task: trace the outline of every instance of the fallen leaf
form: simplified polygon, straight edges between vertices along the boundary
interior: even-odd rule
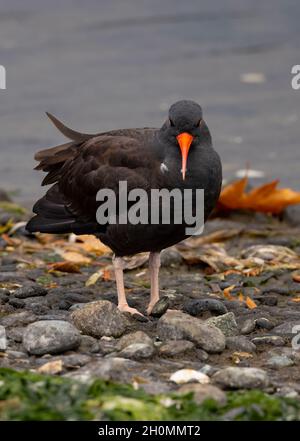
[[[231,183],[224,187],[221,193],[218,203],[219,206],[223,206],[223,208],[233,210],[237,210],[243,208],[245,203],[246,198],[245,189],[248,183],[248,179],[249,178],[245,177],[240,180],[235,181]]]
[[[81,254],[77,252],[71,251],[61,251],[60,254],[65,260],[73,263],[81,265],[85,265],[91,263],[91,258],[88,257]]]
[[[110,281],[112,279],[112,275],[110,270],[109,269],[105,269],[104,268],[102,277],[103,281]]]
[[[111,253],[111,249],[105,245],[98,239],[95,236],[91,235],[79,235],[81,236],[77,236],[77,245],[84,250],[89,253],[96,254],[94,255],[100,256],[104,254],[106,254]]]
[[[216,244],[206,244],[196,249],[184,250],[180,251],[181,255],[187,264],[192,265],[203,263],[207,265],[212,268],[215,272],[219,272],[226,271],[228,267],[235,267],[241,265],[239,260],[228,255],[228,254],[223,246]]]
[[[94,273],[89,277],[85,283],[85,286],[88,287],[96,284],[100,277],[102,277],[103,273],[103,271],[101,270]]]
[[[244,302],[244,297],[242,293],[239,293],[238,298],[240,302]]]
[[[44,374],[53,375],[60,373],[63,369],[63,365],[62,360],[54,360],[56,361],[51,361],[44,364],[37,369],[37,372]]]
[[[300,274],[299,272],[295,272],[292,274],[292,278],[294,282],[300,283]]]
[[[300,297],[295,297],[297,298],[292,298],[292,301],[297,303],[300,302]]]
[[[50,271],[58,271],[68,273],[81,273],[79,265],[73,262],[69,261],[65,261],[63,262],[57,262],[50,265]]]
[[[278,179],[255,188],[248,192],[245,191],[248,183],[248,176],[242,179],[234,182],[224,187],[221,193],[218,204],[218,209],[222,211],[231,210],[248,210],[273,214],[280,214],[288,205],[300,204],[300,193],[288,188],[278,189],[277,186],[279,182]]]
[[[234,296],[233,298],[230,293],[235,287],[235,285],[232,285],[228,287],[223,290],[224,297],[228,300],[234,300]]]
[[[258,306],[256,304],[251,298],[247,296],[246,301],[246,305],[247,305],[249,309],[254,309]]]
[[[249,353],[245,352],[234,352],[231,356],[232,361],[236,364],[239,364],[241,361],[241,359],[246,359],[253,358],[253,355]]]
[[[147,252],[143,253],[140,253],[134,256],[128,257],[124,257],[123,259],[125,263],[124,269],[127,270],[132,270],[141,266],[148,261],[149,257],[149,253]]]

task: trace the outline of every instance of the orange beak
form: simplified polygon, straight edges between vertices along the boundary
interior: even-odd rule
[[[183,180],[185,180],[186,168],[188,155],[191,144],[193,140],[193,136],[186,132],[183,132],[176,137],[179,144],[181,150],[182,160],[182,171],[181,169]]]

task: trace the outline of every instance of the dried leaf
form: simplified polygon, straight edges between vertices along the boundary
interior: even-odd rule
[[[294,282],[300,283],[300,274],[299,272],[295,272],[292,274],[292,278]]]
[[[180,251],[181,255],[186,262],[188,264],[192,265],[197,264],[204,263],[211,267],[215,272],[220,272],[224,271],[229,267],[235,267],[240,265],[240,261],[228,255],[224,247],[216,244],[207,244],[195,249]]]
[[[219,199],[218,208],[221,210],[239,210],[244,209],[259,212],[278,214],[282,212],[287,206],[300,203],[300,192],[296,192],[288,188],[278,189],[277,186],[279,181],[277,180],[262,185],[246,193],[246,187],[248,183],[248,178],[246,177],[226,186],[222,191]]]
[[[110,270],[108,269],[104,269],[103,272],[103,276],[102,274],[103,281],[110,281],[112,279],[112,275]]]
[[[203,244],[223,242],[233,238],[237,236],[242,233],[243,229],[244,228],[231,228],[229,229],[224,229],[215,231],[212,233],[204,235],[198,237],[194,237],[194,236],[188,239],[184,242],[184,247],[188,246],[188,248],[196,248]],[[178,248],[182,248],[182,244],[180,244]]]
[[[58,271],[68,273],[81,273],[79,265],[73,262],[69,261],[65,261],[63,262],[57,262],[50,265],[50,271]]]
[[[235,285],[232,285],[224,289],[223,293],[225,298],[228,300],[234,300],[234,296],[233,298],[230,293],[235,287]]]
[[[247,305],[249,309],[254,309],[258,306],[256,304],[251,298],[247,296],[246,301],[246,305]]]
[[[77,252],[71,251],[64,251],[60,252],[60,254],[66,261],[74,263],[80,265],[85,265],[91,263],[91,258],[85,256]]]
[[[42,374],[54,375],[60,373],[63,369],[63,365],[62,360],[54,360],[56,361],[51,361],[44,364],[37,369],[37,373],[38,372]]]
[[[95,236],[91,235],[79,235],[81,236],[77,236],[77,245],[84,250],[89,253],[96,254],[94,255],[100,256],[104,254],[106,254],[111,253],[111,249],[105,245],[98,239]]]
[[[234,352],[231,356],[232,361],[236,364],[239,364],[241,361],[241,359],[246,359],[253,358],[253,355],[249,353],[245,352]]]
[[[124,269],[127,270],[132,270],[141,266],[148,261],[149,255],[148,251],[144,253],[141,253],[131,257],[124,257],[125,264]]]
[[[245,189],[248,183],[248,179],[249,178],[245,177],[242,179],[234,182],[224,187],[221,193],[219,200],[219,205],[223,206],[226,209],[235,210],[239,209],[244,208],[245,198],[246,200]]]
[[[244,297],[242,293],[239,293],[238,298],[240,302],[244,302]]]
[[[102,277],[103,273],[103,271],[101,270],[92,274],[85,283],[85,286],[88,287],[96,284],[100,277]]]

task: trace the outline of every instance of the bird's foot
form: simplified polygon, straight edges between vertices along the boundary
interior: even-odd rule
[[[150,302],[148,306],[146,311],[147,313],[147,315],[151,315],[152,311],[154,307],[157,303],[157,300],[153,301],[155,302]]]
[[[140,312],[135,308],[130,307],[128,304],[119,304],[118,307],[119,310],[124,313],[128,313],[132,315],[138,315],[144,317],[142,313]]]

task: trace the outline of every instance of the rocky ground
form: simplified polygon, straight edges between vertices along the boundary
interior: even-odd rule
[[[104,384],[124,384],[132,386],[130,394],[145,394],[144,404],[158,396],[185,396],[190,392],[194,393],[193,401],[200,405],[207,398],[211,398],[226,411],[226,419],[238,419],[250,407],[244,403],[227,408],[233,396],[250,397],[251,412],[255,414],[253,418],[265,419],[264,406],[259,407],[260,399],[289,400],[297,410],[286,418],[299,419],[300,371],[300,338],[296,337],[300,330],[300,229],[287,221],[256,215],[234,215],[226,219],[215,219],[208,222],[204,236],[192,239],[163,252],[160,278],[162,299],[155,309],[153,316],[142,319],[121,314],[116,308],[117,296],[110,264],[110,255],[104,247],[92,248],[84,243],[78,244],[75,238],[55,238],[44,235],[36,237],[26,235],[22,221],[27,217],[20,209],[9,203],[1,204],[0,274],[0,416],[22,419],[13,399],[24,397],[13,384],[26,384],[26,375],[31,376],[30,384],[41,383],[41,376],[49,375],[56,391],[64,385],[78,384],[89,388],[96,379]],[[125,277],[129,303],[144,313],[149,297],[149,280],[145,255],[129,261]],[[147,407],[142,418],[155,417]],[[18,374],[6,369],[30,372]],[[95,392],[85,398],[95,400]],[[6,411],[12,404],[13,414]],[[76,418],[88,418],[79,413]],[[236,396],[227,391],[238,391]],[[285,418],[278,412],[276,418]],[[218,410],[213,413],[218,419]],[[72,392],[67,393],[71,401]]]

